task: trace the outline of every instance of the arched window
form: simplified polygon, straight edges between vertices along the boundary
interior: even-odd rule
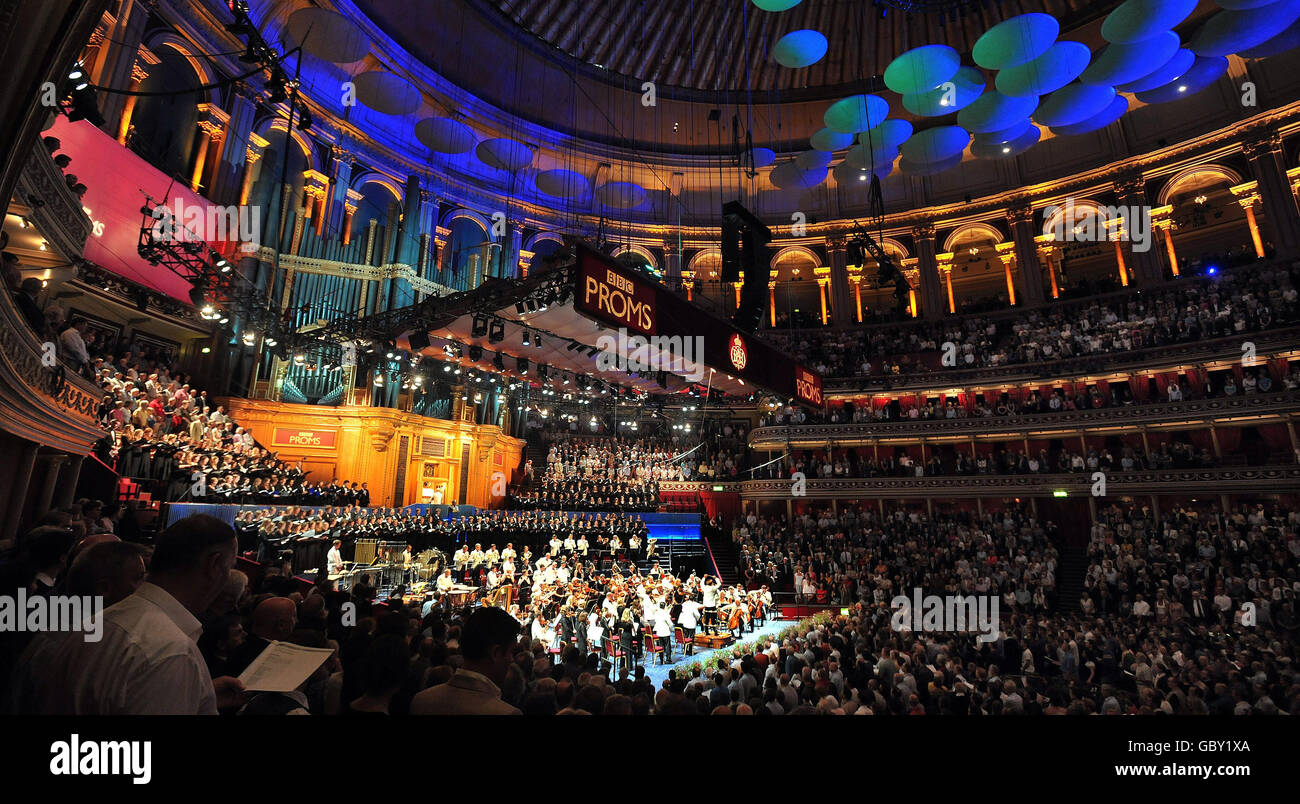
[[[443,263],[443,283],[455,290],[469,290],[478,286],[486,276],[491,276],[495,264],[499,263],[499,248],[488,238],[486,230],[474,219],[467,217],[459,217],[454,219],[450,227],[451,233],[448,239],[446,257]]]
[[[144,94],[137,98],[127,142],[132,150],[166,174],[188,180],[199,136],[197,104],[206,101],[206,96],[201,92],[184,93],[185,89],[193,89],[203,83],[186,57],[169,46],[158,49],[160,63],[150,68],[138,91],[144,93],[182,93],[156,95]]]
[[[352,217],[350,237],[352,242],[363,242],[372,219],[377,221],[380,227],[387,226],[391,207],[399,202],[390,188],[379,182],[364,182],[358,189],[362,197],[357,204],[357,209]]]

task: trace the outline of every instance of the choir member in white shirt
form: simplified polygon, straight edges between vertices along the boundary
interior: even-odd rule
[[[575,544],[577,554],[585,559],[587,556],[589,548],[589,544],[584,534],[578,538]]]
[[[517,555],[511,543],[508,543],[505,548],[501,552],[500,557],[503,562],[513,560]]]

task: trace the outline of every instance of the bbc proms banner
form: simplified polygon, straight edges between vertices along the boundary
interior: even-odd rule
[[[740,378],[757,386],[819,409],[824,404],[821,377],[755,336],[742,332],[727,321],[711,316],[662,287],[618,265],[607,257],[586,247],[579,247],[575,275],[575,309],[580,313],[607,325],[645,336],[703,337],[704,365]]]

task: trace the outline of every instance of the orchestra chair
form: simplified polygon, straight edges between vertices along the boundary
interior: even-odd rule
[[[620,662],[625,658],[625,654],[621,649],[617,638],[612,639],[607,636],[603,636],[604,644],[604,657],[611,667],[612,678],[617,679]]]
[[[655,658],[655,664],[662,663],[662,659],[657,655],[663,653],[664,649],[659,643],[652,633],[648,634],[643,634],[643,645],[644,649],[649,656]]]
[[[679,646],[683,655],[687,655],[687,646],[693,646],[693,639],[687,639],[683,628],[679,626],[674,626],[674,637],[676,642]]]

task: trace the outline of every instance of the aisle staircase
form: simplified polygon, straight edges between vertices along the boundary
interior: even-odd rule
[[[1080,609],[1080,597],[1084,589],[1084,582],[1088,565],[1086,549],[1079,545],[1064,545],[1059,548],[1059,562],[1057,568],[1057,589],[1058,607],[1061,611],[1074,612]]]
[[[736,567],[737,557],[734,546],[728,537],[715,535],[711,538],[707,531],[702,535],[710,550],[718,571],[719,576],[725,585],[733,585],[739,583],[739,577]]]

